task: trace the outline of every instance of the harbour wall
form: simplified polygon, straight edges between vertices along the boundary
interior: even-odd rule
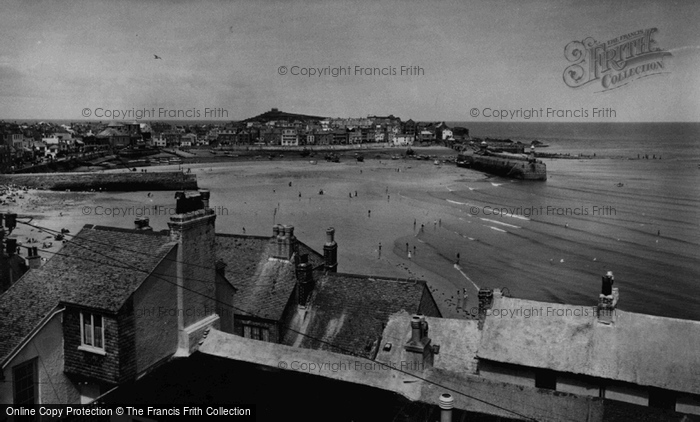
[[[122,173],[73,173],[29,174],[6,174],[0,175],[0,185],[13,184],[32,188],[52,190],[91,191],[136,191],[147,190],[151,191],[164,190],[197,190],[196,175],[179,172],[156,172],[152,173],[130,172]]]

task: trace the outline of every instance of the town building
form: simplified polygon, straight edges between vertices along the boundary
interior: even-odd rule
[[[131,142],[131,135],[128,127],[116,122],[112,122],[103,131],[99,132],[96,136],[97,139],[108,144],[111,149],[120,149],[128,147]]]
[[[283,146],[299,146],[299,137],[297,131],[297,129],[293,128],[281,128],[280,145]]]
[[[194,351],[203,332],[211,326],[233,333],[233,316],[230,310],[235,290],[215,264],[214,211],[208,206],[209,192],[203,191],[195,195],[178,194],[176,213],[169,222],[169,230],[157,232],[149,229],[147,219],[138,219],[136,230],[87,225],[64,246],[60,252],[39,268],[29,270],[0,297],[0,380],[0,402],[19,404],[55,403],[88,403],[121,383],[134,380],[171,358],[188,356]]]
[[[679,412],[700,415],[700,355],[694,351],[700,350],[700,322],[633,313],[617,309],[618,295],[616,288],[605,292],[605,276],[598,306],[581,306],[547,303],[506,297],[499,290],[479,292],[482,320],[482,332],[477,354],[480,376],[499,382],[613,400]]]

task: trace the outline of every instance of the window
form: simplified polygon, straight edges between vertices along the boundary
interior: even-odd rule
[[[244,337],[264,341],[269,341],[269,331],[267,328],[249,325],[244,325]]]
[[[14,405],[32,405],[38,403],[38,388],[37,371],[36,358],[13,367],[14,401]]]
[[[104,321],[101,315],[85,312],[80,312],[81,332],[81,349],[91,351],[101,352],[104,353]]]

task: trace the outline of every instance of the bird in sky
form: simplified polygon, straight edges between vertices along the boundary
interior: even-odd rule
[[[154,54],[154,59],[161,59],[162,61],[162,58]]]

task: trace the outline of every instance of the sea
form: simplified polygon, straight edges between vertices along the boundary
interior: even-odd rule
[[[472,137],[504,138],[528,143],[536,139],[548,145],[539,151],[591,156],[595,154],[596,159],[544,159],[549,176],[546,182],[525,182],[493,177],[432,194],[466,216],[451,228],[452,235],[432,239],[436,254],[451,262],[455,251],[460,249],[465,272],[487,284],[498,283],[514,296],[528,299],[587,305],[595,304],[602,275],[611,270],[620,293],[619,308],[629,311],[700,320],[700,123],[485,123],[451,122],[452,126],[467,127]]]

